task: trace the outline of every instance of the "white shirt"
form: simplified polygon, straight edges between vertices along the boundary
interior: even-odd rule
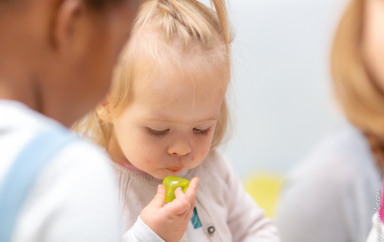
[[[380,242],[384,241],[384,226],[382,223],[378,213],[375,213],[372,219],[372,228],[366,242]]]
[[[117,204],[117,192],[114,174],[107,156],[103,151],[91,143],[79,139],[68,145],[58,152],[42,171],[32,188],[20,212],[20,216],[15,227],[12,242],[107,242],[122,241],[122,224]],[[30,109],[23,104],[14,101],[0,100],[0,188],[4,176],[11,165],[23,148],[37,133],[42,127],[51,126],[59,126],[60,124]]]
[[[375,211],[377,190],[381,188],[382,178],[374,160],[370,147],[365,138],[356,128],[348,126],[338,132],[331,135],[313,150],[303,163],[290,172],[285,181],[279,201],[279,207],[277,215],[277,224],[283,242],[358,242],[365,241],[371,227],[371,219]]]

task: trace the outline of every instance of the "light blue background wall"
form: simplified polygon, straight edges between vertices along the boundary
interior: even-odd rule
[[[271,172],[280,174],[284,173],[298,163],[312,147],[322,139],[325,135],[338,127],[342,121],[332,98],[330,86],[329,59],[330,47],[337,22],[346,4],[345,0],[233,0],[229,2],[231,20],[236,34],[232,51],[234,72],[230,94],[230,102],[234,124],[233,134],[231,140],[224,148],[224,152],[231,161],[237,173],[243,178],[256,172]]]

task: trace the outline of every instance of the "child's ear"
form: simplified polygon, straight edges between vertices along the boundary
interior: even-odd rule
[[[112,121],[112,116],[110,106],[110,104],[107,98],[103,98],[105,99],[97,106],[96,110],[97,114],[102,121],[106,123],[111,123]]]

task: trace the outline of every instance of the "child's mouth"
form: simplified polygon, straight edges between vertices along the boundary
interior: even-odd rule
[[[172,172],[178,172],[182,170],[182,167],[177,167],[173,168],[168,168],[166,169]]]

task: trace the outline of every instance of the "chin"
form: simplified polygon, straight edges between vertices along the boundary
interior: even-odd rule
[[[154,175],[150,174],[154,177],[158,179],[164,180],[163,179],[169,176],[176,176],[176,177],[183,173],[186,170],[182,169],[182,170],[175,172],[177,171],[173,172],[168,170],[167,169],[165,173],[161,174]]]
[[[172,176],[168,174],[163,174],[165,173],[161,174],[150,174],[151,176],[157,179],[162,180],[168,176]]]

